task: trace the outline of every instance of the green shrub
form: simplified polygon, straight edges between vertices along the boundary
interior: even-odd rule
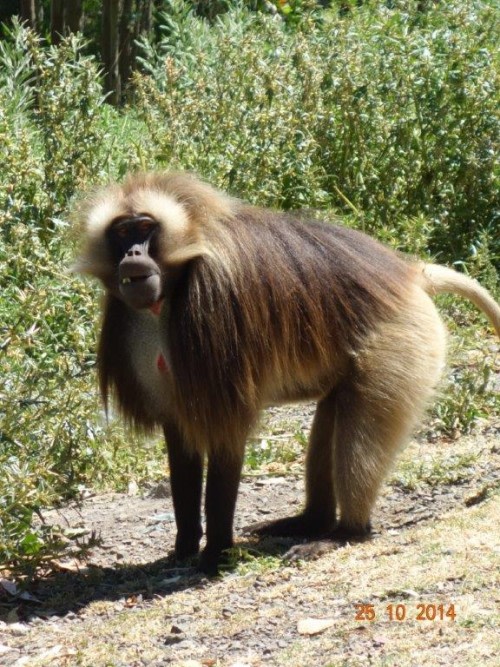
[[[80,484],[98,484],[113,477],[123,487],[129,478],[153,473],[156,445],[144,449],[127,447],[122,427],[115,425],[108,429],[104,417],[97,419],[100,411],[95,378],[95,315],[99,298],[96,286],[85,284],[68,272],[73,253],[67,221],[67,207],[75,191],[139,162],[132,142],[120,144],[124,122],[103,104],[99,73],[92,59],[81,56],[81,43],[72,36],[58,48],[46,48],[34,34],[16,26],[0,44],[0,144],[3,150],[0,172],[0,439],[0,566],[32,570],[62,547],[58,534],[34,519],[42,508],[61,498],[76,494]]]
[[[337,10],[317,11],[310,2],[293,2],[286,17],[235,8],[209,22],[193,15],[188,3],[170,0],[158,43],[144,44],[143,73],[135,76],[135,102],[122,112],[105,105],[96,61],[84,55],[81,41],[71,36],[57,48],[47,46],[30,32],[15,25],[0,44],[0,327],[0,566],[32,571],[61,549],[60,533],[35,520],[43,507],[79,492],[80,485],[113,483],[124,488],[130,479],[158,474],[161,458],[159,442],[148,444],[126,434],[114,419],[109,426],[100,411],[95,379],[95,336],[99,290],[67,272],[74,252],[67,217],[74,193],[138,168],[178,167],[195,170],[216,184],[257,203],[283,208],[321,208],[327,218],[338,212],[398,248],[459,262],[495,290],[500,247],[496,216],[495,143],[498,131],[498,74],[494,65],[496,43],[492,2],[452,2],[417,13],[414,3],[368,3],[340,17]],[[490,362],[472,379],[467,360],[462,360],[449,391],[435,410],[435,426],[447,431],[464,430],[499,407],[486,385]],[[249,448],[249,466],[267,461],[270,448]],[[297,455],[294,447],[283,460]]]
[[[259,203],[288,208],[329,206],[343,212],[357,212],[366,228],[397,239],[402,221],[427,220],[426,250],[449,260],[466,259],[483,231],[488,235],[492,260],[499,261],[500,242],[497,230],[498,180],[495,175],[496,143],[498,132],[498,70],[495,63],[497,37],[493,6],[488,2],[463,3],[457,0],[418,13],[415,2],[395,3],[392,10],[383,3],[370,3],[344,17],[335,12],[304,11],[294,30],[276,16],[236,9],[220,17],[212,26],[193,14],[186,2],[172,0],[161,29],[163,36],[158,44],[146,44],[143,65],[147,75],[136,77],[137,105],[156,146],[155,159],[158,163],[193,169],[220,185]]]

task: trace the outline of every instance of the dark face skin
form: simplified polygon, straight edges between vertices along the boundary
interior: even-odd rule
[[[117,273],[119,293],[124,302],[132,308],[141,309],[150,308],[162,298],[162,284],[160,267],[153,258],[156,250],[159,232],[159,225],[154,219],[146,215],[140,215],[133,217],[125,217],[116,219],[109,228],[107,235],[110,249],[117,267]]]

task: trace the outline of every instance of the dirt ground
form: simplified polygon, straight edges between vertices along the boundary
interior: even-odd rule
[[[272,466],[262,475],[247,471],[241,485],[235,524],[237,547],[234,567],[212,581],[198,574],[194,567],[178,568],[168,556],[174,545],[175,527],[168,480],[146,489],[130,488],[130,493],[95,496],[47,515],[46,520],[68,525],[87,536],[94,532],[98,540],[86,565],[62,560],[56,573],[39,580],[29,591],[31,598],[0,605],[0,666],[82,665],[124,667],[169,665],[191,667],[382,665],[496,665],[500,651],[498,623],[500,544],[499,538],[500,422],[484,424],[479,433],[453,441],[419,436],[403,453],[378,502],[373,519],[374,539],[330,551],[314,562],[290,564],[280,557],[294,543],[289,540],[256,540],[242,536],[244,525],[297,512],[303,503],[302,465]],[[285,448],[296,430],[308,427],[312,406],[274,409],[263,426],[262,437],[272,432]]]

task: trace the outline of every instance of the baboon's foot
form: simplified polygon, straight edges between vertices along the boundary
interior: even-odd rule
[[[185,561],[197,555],[199,551],[199,543],[201,535],[187,533],[189,534],[184,535],[179,532],[176,537],[175,550],[175,556],[178,561]]]
[[[333,530],[334,523],[334,519],[322,517],[313,517],[304,513],[298,515],[272,521],[255,523],[245,527],[244,532],[263,536],[298,537],[310,538],[326,536]]]
[[[340,524],[326,536],[322,539],[295,545],[286,552],[283,558],[290,562],[296,562],[300,560],[314,560],[331,551],[345,546],[350,543],[361,542],[365,541],[371,538],[371,527],[369,523],[364,529],[357,529],[355,530],[344,527]]]

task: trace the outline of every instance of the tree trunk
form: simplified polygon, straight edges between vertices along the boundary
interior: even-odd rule
[[[119,38],[119,71],[122,93],[131,75],[135,53],[134,41],[135,37],[135,25],[137,21],[135,2],[134,0],[123,0],[122,12],[120,17]]]
[[[37,19],[36,4],[35,0],[21,0],[21,17],[22,21],[27,23],[30,28],[35,29],[37,28]]]
[[[153,23],[153,0],[138,0],[138,4],[140,8],[139,15],[140,18],[138,22],[138,31],[137,35],[149,34],[151,32]]]
[[[123,0],[120,28],[119,68],[120,72],[122,97],[124,96],[126,84],[129,81],[133,71],[138,50],[135,42],[141,35],[150,33],[152,28],[153,18],[153,0]]]
[[[52,0],[51,5],[51,38],[52,44],[56,45],[60,43],[61,39],[64,34],[65,23],[64,22],[64,0]]]
[[[130,78],[134,67],[137,51],[135,41],[140,35],[149,33],[152,29],[153,9],[153,0],[103,0],[102,59],[105,71],[105,89],[109,94],[108,101],[115,105],[120,103],[124,95],[126,85]]]
[[[74,33],[81,32],[82,28],[82,19],[83,15],[82,4],[82,0],[73,0],[65,3],[65,22],[69,31]]]
[[[118,28],[119,22],[119,0],[104,0],[103,5],[102,28],[102,43],[101,47],[102,55],[102,59],[105,71],[105,89],[109,94],[108,101],[115,106],[119,103],[121,95],[120,76],[118,64],[118,40],[119,32]]]
[[[38,31],[41,31],[42,27],[44,24],[44,8],[42,0],[35,0],[36,23],[36,28],[37,26]]]

